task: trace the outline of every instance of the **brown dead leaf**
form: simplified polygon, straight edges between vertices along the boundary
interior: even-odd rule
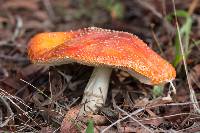
[[[160,125],[160,124],[164,122],[164,118],[158,119],[151,119],[152,116],[153,118],[158,116],[154,113],[154,112],[149,109],[146,109],[147,113],[150,115],[150,119],[149,120],[145,120],[141,122],[144,124],[147,124],[156,126],[156,127]]]
[[[173,102],[172,101],[169,97],[167,100],[167,97],[159,97],[155,99],[149,101],[147,98],[143,98],[142,100],[137,100],[135,106],[136,107],[146,107],[144,106],[149,107],[156,106],[165,104]]]
[[[162,115],[166,116],[173,115],[171,117],[167,117],[166,119],[174,122],[178,120],[178,118],[183,117],[178,115],[179,116],[173,116],[174,114],[178,114],[182,112],[182,109],[176,106],[171,106],[173,107],[167,107],[166,110],[166,112]]]
[[[150,101],[146,98],[142,98],[144,99],[136,100],[135,105],[135,107],[145,107],[149,102]]]
[[[41,72],[43,72],[47,70],[47,67],[37,65],[33,64],[31,64],[26,67],[21,69],[19,73],[23,76],[21,77],[28,77],[37,73],[40,71]]]
[[[81,105],[77,105],[79,106],[76,106],[70,109],[66,114],[61,125],[61,133],[63,133],[68,129],[69,131],[69,129],[75,132],[75,133],[79,131],[80,129],[77,129],[77,125],[79,125],[79,128],[81,124],[82,130],[81,128],[82,131],[86,129],[86,125],[88,118],[92,119],[94,122],[96,126],[103,125],[108,121],[105,116],[99,115],[92,115],[77,117],[81,107]]]
[[[80,109],[80,106],[78,106],[71,108],[66,114],[64,119],[63,120],[63,121],[61,125],[60,131],[61,133],[65,133],[65,132],[70,130],[71,133],[76,133],[80,132],[77,126],[78,123],[76,123],[76,119]]]
[[[165,97],[161,97],[151,100],[147,106],[148,107],[161,105],[166,104],[172,103],[173,102],[172,99]]]
[[[54,132],[51,127],[47,126],[49,127],[42,127],[40,131],[40,133],[53,133]]]
[[[2,82],[6,85],[14,89],[15,90],[19,89],[21,86],[19,83],[19,80],[9,77],[7,78],[5,78]]]
[[[163,123],[164,123],[165,119],[164,121],[164,118],[154,119],[150,119],[152,118],[148,119],[142,120],[142,124],[148,125],[152,125],[157,127]]]

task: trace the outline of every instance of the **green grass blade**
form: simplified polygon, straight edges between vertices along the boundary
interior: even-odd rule
[[[88,120],[88,127],[87,125],[86,133],[94,133],[94,124],[93,120],[89,119],[91,120]]]
[[[190,36],[192,25],[192,19],[190,15],[189,16],[188,12],[181,10],[177,10],[176,12],[178,17],[182,17],[185,18],[185,22],[184,23],[180,29],[180,35],[182,39],[183,37],[183,41],[185,45],[184,46],[184,50],[186,58],[187,58],[188,54],[189,56],[190,51],[189,46]],[[176,67],[182,60],[182,56],[181,54],[179,41],[178,37],[178,33],[176,33],[175,42],[174,41],[175,47],[175,58],[173,62],[173,65]],[[167,20],[172,21],[174,14],[175,13],[173,13],[166,16]]]

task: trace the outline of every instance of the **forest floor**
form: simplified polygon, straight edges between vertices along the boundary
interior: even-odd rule
[[[126,72],[118,69],[113,70],[109,87],[108,97],[105,105],[98,113],[98,118],[92,118],[104,120],[100,124],[96,123],[94,127],[87,123],[83,118],[78,130],[74,129],[77,126],[73,126],[65,132],[82,132],[88,127],[97,132],[102,130],[108,128],[107,132],[193,132],[200,131],[200,111],[199,107],[200,97],[200,0],[176,0],[173,5],[173,0],[122,0],[96,0],[98,1],[88,0],[83,1],[75,0],[0,0],[0,132],[60,132],[60,128],[65,114],[79,105],[81,101],[84,89],[92,72],[93,67],[86,66],[74,63],[51,67],[41,66],[35,65],[30,62],[27,55],[27,44],[31,37],[40,32],[55,31],[66,31],[93,26],[109,29],[129,32],[136,35],[143,40],[155,51],[172,64],[176,68],[177,76],[173,82],[177,90],[177,94],[171,94],[171,99],[162,99],[168,95],[170,84],[159,86],[154,86],[146,85],[141,83]],[[185,63],[183,61],[180,44],[179,36],[180,34],[185,57]],[[177,22],[180,29],[179,35],[177,30]],[[174,5],[176,9],[176,17],[174,11]]]

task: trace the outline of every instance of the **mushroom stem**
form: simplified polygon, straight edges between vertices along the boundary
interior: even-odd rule
[[[81,108],[79,113],[79,117],[81,115],[85,115],[87,114],[96,112],[98,108],[102,107],[106,101],[109,84],[109,80],[111,75],[112,70],[111,68],[101,67],[98,67],[94,68],[93,72],[85,89],[82,101],[83,106]]]

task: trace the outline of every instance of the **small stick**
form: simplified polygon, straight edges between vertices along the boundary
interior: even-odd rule
[[[8,113],[9,111],[10,116],[8,117],[7,118],[4,122],[0,121],[0,126],[1,128],[7,125],[10,120],[12,119],[14,114],[10,106],[7,101],[6,101],[4,97],[0,97],[0,99],[4,104],[7,108]]]
[[[178,22],[177,17],[176,11],[175,4],[174,0],[172,0],[174,13],[175,14],[176,26],[178,34],[178,37],[180,45],[181,52],[183,60],[184,67],[185,71],[188,84],[188,85],[190,92],[190,98],[192,102],[196,103],[197,101],[197,99],[194,91],[192,87],[188,72],[188,70],[185,56],[184,51],[184,50],[180,34],[180,30]],[[193,104],[194,110],[200,114],[200,112],[199,105],[197,104]]]
[[[143,108],[139,109],[131,113],[127,116],[123,117],[124,118],[119,119],[110,125],[106,127],[106,128],[101,131],[101,133],[103,133],[108,130],[113,126],[118,123],[126,119],[131,116],[135,115],[140,112],[144,110],[146,108]]]
[[[118,107],[120,106],[116,106],[117,109],[124,113],[128,116],[134,121],[138,123],[140,125],[145,129],[151,133],[153,133],[153,131],[147,127],[145,126],[140,122],[136,119],[134,118],[129,114],[125,111],[122,109]]]

